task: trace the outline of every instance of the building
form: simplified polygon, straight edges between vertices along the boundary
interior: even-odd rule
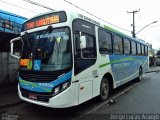
[[[9,55],[10,47],[10,40],[20,35],[19,34],[21,31],[23,21],[24,23],[27,19],[27,18],[11,13],[6,11],[0,10],[0,67],[0,85],[7,84],[14,82],[15,82],[15,80],[17,72],[16,73],[18,66],[18,60],[14,58],[13,58]]]

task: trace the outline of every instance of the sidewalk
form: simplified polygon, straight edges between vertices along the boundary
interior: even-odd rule
[[[152,67],[154,66],[150,67],[148,72],[157,72],[155,71],[159,72],[158,71],[160,72],[160,66],[158,66]]]
[[[9,105],[17,104],[21,102],[23,102],[19,99],[18,94],[17,87],[17,83],[11,83],[13,84],[2,86],[0,86],[0,109],[4,107],[11,106]]]

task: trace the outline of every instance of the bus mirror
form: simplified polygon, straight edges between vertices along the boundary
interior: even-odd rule
[[[85,49],[86,47],[86,36],[81,36],[80,39],[80,47],[81,49]]]
[[[19,37],[12,39],[10,42],[10,55],[18,59],[20,58],[20,51],[19,50],[21,49],[17,48],[21,46],[22,45],[17,44],[21,42],[21,37]]]

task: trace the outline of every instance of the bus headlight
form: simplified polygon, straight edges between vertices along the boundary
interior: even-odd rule
[[[70,86],[71,82],[69,81],[66,82],[62,84],[61,84],[53,89],[53,96],[57,95],[58,94],[66,89]]]
[[[58,94],[60,91],[60,86],[56,87],[54,90],[54,94]]]
[[[69,82],[65,82],[67,83],[62,84],[62,90],[66,89],[69,85]]]

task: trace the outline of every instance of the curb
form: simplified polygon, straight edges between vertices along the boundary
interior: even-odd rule
[[[156,73],[160,72],[160,70],[155,70],[146,72],[147,73],[158,72]]]

